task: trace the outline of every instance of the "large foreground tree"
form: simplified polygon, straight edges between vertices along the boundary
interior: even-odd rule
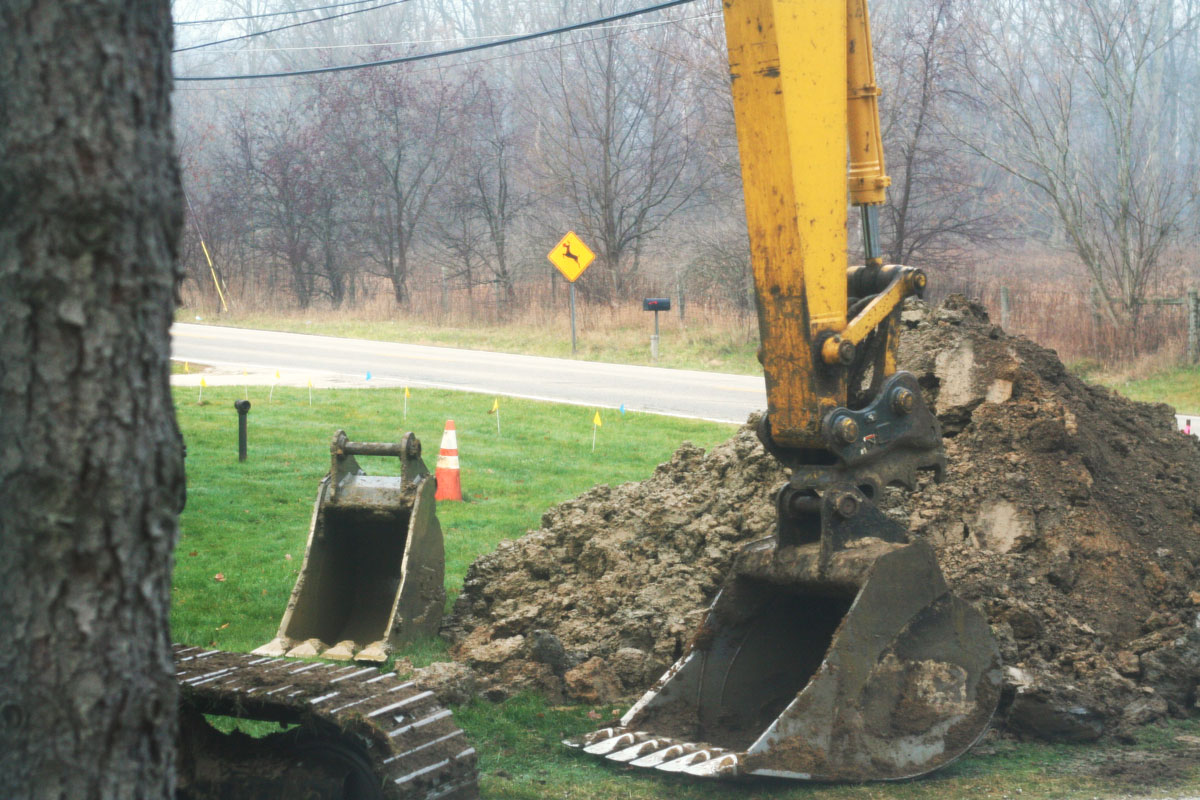
[[[6,0],[0,4],[0,643],[0,798],[170,797],[173,792],[175,697],[168,628],[171,557],[183,493],[182,449],[169,391],[168,358],[181,201],[169,122],[171,25],[167,0]]]

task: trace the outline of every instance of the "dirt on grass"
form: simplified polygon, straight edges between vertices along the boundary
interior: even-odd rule
[[[1053,352],[999,330],[977,304],[953,296],[937,309],[913,302],[904,311],[899,366],[916,374],[942,425],[949,467],[943,483],[923,482],[913,494],[889,490],[880,507],[934,547],[952,590],[985,612],[998,639],[1006,669],[1001,721],[1011,730],[1053,739],[1087,740],[1195,709],[1200,658],[1200,443],[1176,431],[1171,408],[1133,402],[1071,376]],[[444,630],[475,689],[496,700],[525,688],[585,703],[623,702],[643,692],[686,648],[741,545],[774,532],[773,494],[786,480],[783,470],[758,442],[752,421],[708,453],[686,443],[646,481],[613,487],[601,485],[544,513],[540,528],[475,561]]]

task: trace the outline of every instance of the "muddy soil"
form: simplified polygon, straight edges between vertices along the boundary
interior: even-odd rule
[[[911,495],[889,490],[880,506],[935,547],[949,585],[988,615],[1006,663],[1006,696],[1000,721],[1013,731],[1057,739],[1085,740],[1195,709],[1200,657],[1200,443],[1176,431],[1170,407],[1136,403],[1070,376],[1054,352],[999,330],[979,306],[955,296],[936,309],[914,302],[905,308],[899,365],[916,374],[943,427],[949,467],[943,483],[925,482]],[[782,470],[756,440],[752,422],[707,453],[686,443],[646,481],[613,487],[601,485],[546,512],[540,528],[475,561],[445,628],[455,659],[470,668],[473,686],[495,700],[525,688],[592,704],[631,699],[648,687],[683,651],[740,545],[773,532],[772,493],[786,480]]]

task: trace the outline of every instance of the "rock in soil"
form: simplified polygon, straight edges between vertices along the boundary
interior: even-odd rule
[[[934,547],[953,590],[988,614],[1006,665],[1008,702],[1000,720],[1016,731],[1054,738],[1085,739],[1194,709],[1200,675],[1200,597],[1197,593],[1200,541],[1200,442],[1176,431],[1172,408],[1132,401],[1073,377],[1051,351],[992,325],[982,307],[955,295],[935,309],[913,301],[904,309],[899,366],[916,374],[942,424],[949,467],[943,483],[925,482],[912,494],[889,489],[880,507]],[[470,568],[446,630],[454,658],[473,667],[488,696],[502,697],[518,687],[533,687],[585,703],[637,697],[680,655],[727,572],[738,546],[774,532],[773,493],[787,478],[756,440],[753,418],[730,439],[706,452],[686,442],[646,480],[614,487],[601,485],[544,513],[541,528],[480,558]]]

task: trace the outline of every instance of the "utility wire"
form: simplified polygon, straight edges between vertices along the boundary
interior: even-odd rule
[[[318,23],[393,6],[408,1],[406,0],[393,0],[365,9],[358,9],[315,19],[298,22],[261,31],[227,38],[181,48],[176,48],[171,52],[178,53],[213,46],[239,40],[251,38],[306,25]]]
[[[194,20],[174,21],[173,24],[178,26],[222,23],[227,22],[240,21],[311,12],[364,4],[378,1],[376,0],[353,0],[347,2],[287,11],[281,11],[221,18]]]
[[[366,42],[342,44],[297,46],[208,50],[206,54],[247,55],[268,53],[391,47],[408,47],[433,44],[442,45],[455,42],[492,40],[517,35],[512,33],[497,34],[480,36],[382,42]],[[652,22],[626,22],[612,25],[608,28],[629,27],[638,29],[668,23],[678,23],[701,19],[707,19],[717,17],[721,12],[713,11],[691,16]]]
[[[641,23],[638,27],[625,30],[616,30],[617,26],[610,26],[603,30],[610,31],[579,40],[559,43],[517,52],[507,53],[450,64],[449,67],[477,65],[499,60],[544,52],[604,40],[610,40],[619,35],[631,32],[639,32],[650,28],[708,17],[715,16],[717,12],[711,14]],[[249,84],[237,86],[197,86],[177,87],[177,91],[221,91],[271,89],[279,84]],[[445,68],[437,64],[414,70],[407,74],[417,74],[427,71]]]
[[[655,5],[533,33],[509,37],[500,40],[428,53],[355,64],[270,73],[248,74],[217,76],[176,76],[175,81],[196,81],[241,80],[298,76],[360,69],[406,63],[467,53],[573,31],[604,24],[689,3],[695,0],[668,0]]]

